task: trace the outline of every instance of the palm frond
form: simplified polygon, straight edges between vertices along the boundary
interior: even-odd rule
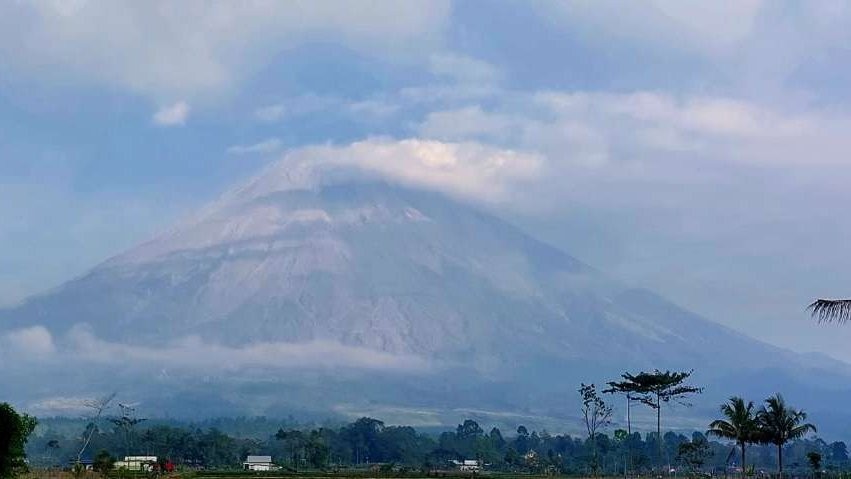
[[[851,320],[851,299],[818,299],[811,304],[807,308],[811,313],[812,316],[818,318],[819,323],[830,323],[835,322],[843,324]]]
[[[810,432],[816,433],[817,429],[814,425],[809,423],[805,423],[793,428],[789,432],[789,439],[797,439],[801,438],[805,436]]]
[[[706,431],[707,435],[713,435],[721,438],[730,439],[737,439],[738,435],[738,432],[735,426],[724,420],[719,419],[711,422],[709,425],[709,429]]]

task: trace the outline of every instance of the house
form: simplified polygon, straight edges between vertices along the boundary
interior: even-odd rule
[[[83,458],[78,461],[73,459],[69,461],[69,466],[73,469],[78,462],[83,470],[89,471],[93,470],[94,462],[91,458]]]
[[[144,471],[149,472],[154,470],[154,466],[157,464],[158,460],[157,456],[125,456],[123,460],[116,461],[114,464],[114,468],[118,469],[123,467],[124,468],[131,471]]]
[[[464,472],[479,472],[481,469],[481,463],[477,460],[462,460],[464,461],[453,460],[452,463],[457,466],[459,471]]]
[[[269,471],[277,469],[272,462],[272,456],[253,456],[249,455],[243,464],[244,466],[244,470],[253,471]]]

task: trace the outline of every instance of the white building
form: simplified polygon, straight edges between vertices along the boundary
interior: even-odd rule
[[[479,472],[481,469],[481,463],[477,460],[465,460],[461,461],[453,460],[452,463],[457,466],[459,471],[466,472]]]
[[[253,456],[249,455],[243,464],[244,466],[244,470],[255,471],[269,471],[277,469],[272,462],[271,456]]]
[[[123,460],[116,461],[113,467],[117,469],[123,467],[131,471],[152,471],[156,463],[157,465],[157,456],[125,456]]]

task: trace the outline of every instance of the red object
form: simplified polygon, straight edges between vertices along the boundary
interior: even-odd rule
[[[169,460],[167,460],[164,467],[166,472],[173,472],[175,468],[174,464]]]

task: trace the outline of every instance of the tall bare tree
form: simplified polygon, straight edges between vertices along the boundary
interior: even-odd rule
[[[690,396],[701,393],[703,388],[685,384],[694,371],[673,372],[669,371],[661,371],[657,369],[651,372],[641,372],[637,374],[625,373],[621,376],[624,380],[621,386],[635,392],[635,399],[655,410],[657,416],[658,466],[662,467],[662,456],[661,413],[662,405],[673,402],[681,405],[690,406],[687,400]]]
[[[84,433],[82,446],[77,455],[76,463],[79,465],[82,461],[82,457],[90,442],[94,434],[97,430],[97,424],[101,417],[115,397],[116,392],[99,399],[91,399],[83,401],[83,406],[87,408],[91,411],[88,417],[89,421],[85,432]]]
[[[592,470],[595,477],[597,476],[599,467],[598,457],[596,443],[596,437],[599,430],[609,425],[612,413],[612,407],[599,397],[594,384],[587,385],[582,383],[578,391],[582,399],[582,412],[588,436],[592,449]]]
[[[611,381],[606,384],[610,387],[602,391],[605,394],[622,394],[626,400],[627,426],[627,434],[631,436],[631,403],[636,400],[636,395],[641,393],[637,389],[641,386],[631,381]]]
[[[130,456],[133,442],[134,430],[135,426],[146,420],[143,418],[137,418],[135,408],[131,405],[119,403],[119,407],[121,412],[121,416],[116,418],[112,418],[111,422],[121,429],[124,435],[125,443],[125,455]]]
[[[621,381],[611,381],[607,383],[609,387],[601,392],[608,394],[620,394],[624,396],[626,400],[627,438],[631,438],[632,434],[631,425],[631,403],[637,400],[643,393],[642,389],[643,385],[627,378],[631,377],[628,373],[624,373],[621,377],[625,379]],[[626,469],[632,469],[632,453],[631,440],[625,440],[627,451],[627,462],[628,466],[625,466],[625,476],[627,473]]]

